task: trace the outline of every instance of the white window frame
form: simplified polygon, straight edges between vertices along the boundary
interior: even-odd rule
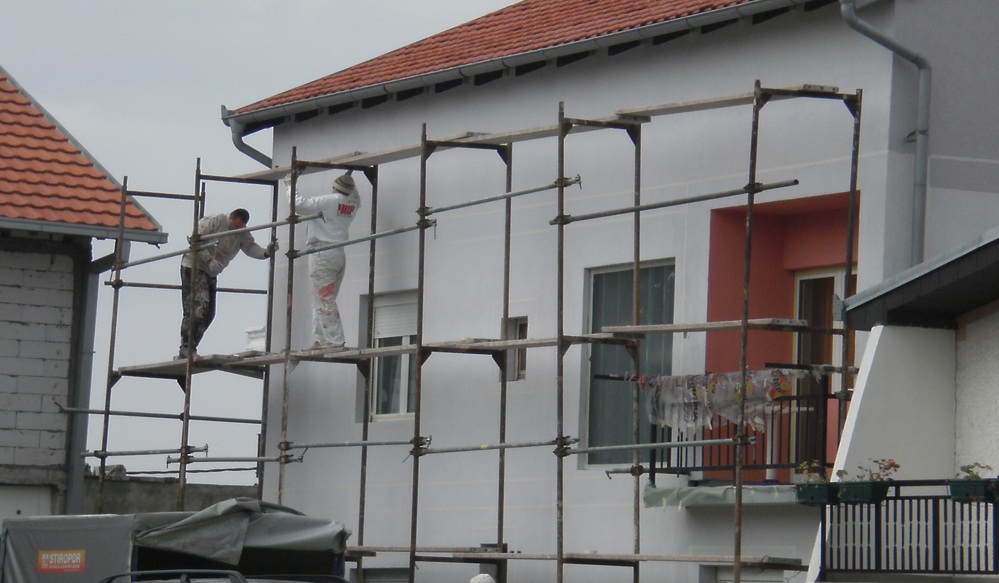
[[[833,278],[833,313],[832,317],[833,327],[837,329],[843,328],[842,314],[836,311],[842,312],[842,300],[841,296],[846,275],[845,267],[814,269],[796,272],[794,279],[794,314],[797,319],[800,314],[800,294],[802,282],[808,280]],[[843,337],[839,334],[834,334],[832,340],[832,362],[828,363],[837,366],[842,366],[842,357]],[[796,333],[793,345],[793,362],[799,362],[799,348],[798,333]],[[841,382],[840,373],[835,373],[830,376],[830,387],[839,387]]]
[[[380,357],[372,360],[371,373],[371,420],[411,419],[414,413],[409,410],[412,405],[409,400],[411,376],[407,373],[415,363],[416,353],[405,353],[395,356]],[[373,304],[374,320],[373,346],[379,347],[382,341],[390,339],[399,339],[402,346],[407,346],[414,343],[417,330],[417,296],[415,291],[407,291],[375,296]],[[400,375],[398,389],[398,408],[390,412],[378,412],[378,406],[382,392],[382,380],[379,376],[380,366],[386,358],[398,358]]]
[[[525,380],[527,373],[527,364],[528,350],[523,347],[518,347],[507,350],[506,355],[506,381],[511,382]],[[526,340],[528,337],[528,316],[511,317],[507,318],[506,327],[506,333],[503,337],[509,340]]]
[[[591,379],[593,372],[591,368],[593,347],[586,344],[584,353],[582,382],[583,386],[583,403],[580,422],[588,446],[606,445],[602,443],[594,443],[594,436],[591,431],[590,422],[590,412],[592,400],[591,393]],[[587,296],[585,299],[584,330],[591,330],[593,323],[594,279],[599,275],[618,272],[631,272],[633,265],[629,263],[590,268],[585,271]],[[672,291],[674,316],[675,321],[676,295],[677,291],[675,283],[676,271],[676,262],[671,259],[641,262],[639,269],[667,267],[673,269],[673,287]],[[590,456],[580,456],[580,467],[591,467],[599,469],[605,469],[609,466],[628,466],[631,462],[592,462]],[[645,442],[647,435],[643,429],[640,438]],[[646,374],[653,371],[641,371]],[[628,426],[631,427],[629,416]],[[654,371],[658,373],[669,371]]]

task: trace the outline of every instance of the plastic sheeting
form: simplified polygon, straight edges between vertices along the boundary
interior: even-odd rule
[[[745,391],[740,391],[741,373],[718,373],[695,375],[646,377],[639,382],[646,389],[647,409],[650,423],[688,431],[703,427],[712,428],[714,415],[719,416],[734,423],[738,423],[741,401],[745,399],[746,424],[759,432],[765,429],[765,408],[774,398],[792,392],[794,379],[802,377],[807,373],[790,369],[775,368],[747,371],[747,387]]]
[[[682,508],[696,506],[735,505],[735,485],[720,486],[647,487],[643,493],[644,506],[648,508],[661,507],[665,508],[672,507]],[[797,500],[793,485],[748,485],[743,488],[743,504],[793,504]]]

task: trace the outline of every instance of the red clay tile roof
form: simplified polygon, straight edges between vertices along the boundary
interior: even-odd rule
[[[407,78],[582,41],[742,4],[748,4],[754,0],[523,0],[523,1],[368,61],[238,109],[236,115]]]
[[[17,224],[24,220],[24,228],[30,230],[32,222],[48,223],[49,230],[60,231],[61,224],[67,232],[99,233],[117,230],[119,223],[121,197],[120,188],[90,159],[73,142],[13,81],[0,67],[0,219],[14,219]],[[158,233],[160,227],[129,198],[127,206],[125,229]]]

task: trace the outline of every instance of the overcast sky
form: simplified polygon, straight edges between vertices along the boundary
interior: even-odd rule
[[[230,130],[220,122],[221,105],[234,109],[348,67],[506,6],[515,0],[189,0],[0,0],[0,65],[120,182],[127,176],[130,190],[191,193],[198,157],[205,173],[236,176],[262,167],[232,147]],[[175,355],[179,325],[179,298],[159,292],[142,294],[138,307],[131,303],[121,307],[115,366],[165,361]],[[259,309],[221,298],[220,315],[206,336],[201,352],[232,353],[243,348],[246,328],[263,323]],[[178,413],[184,398],[172,380],[117,383],[111,408]],[[120,419],[112,426],[110,450],[176,447],[179,443],[179,423]],[[228,378],[217,381],[208,395],[196,385],[194,414],[254,417],[260,402],[246,396],[260,394]],[[108,358],[111,289],[103,285],[94,362],[93,407],[103,408]],[[253,447],[236,447],[235,442],[252,445],[256,429],[251,427],[221,439],[210,427],[192,428],[191,445],[212,444],[211,455],[252,455]],[[140,200],[171,234],[167,251],[184,244],[191,223],[189,203],[183,209]],[[112,460],[130,468],[163,469],[163,459],[129,457]],[[177,279],[177,259],[148,272],[166,282]],[[193,477],[194,481],[253,482],[251,474]],[[220,285],[245,285],[229,272],[253,261],[239,257],[221,278]],[[91,417],[90,450],[100,447],[100,417]],[[248,141],[269,155],[269,131]],[[240,268],[241,274],[259,278],[259,272]],[[262,223],[264,217],[253,216],[250,223]]]

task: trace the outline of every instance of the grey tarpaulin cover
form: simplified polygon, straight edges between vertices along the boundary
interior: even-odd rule
[[[0,555],[0,579],[5,583],[90,583],[110,574],[128,571],[131,563],[131,535],[132,515],[94,515],[90,516],[47,516],[4,519]]]
[[[251,499],[231,499],[197,512],[164,512],[128,515],[57,516],[4,519],[0,552],[0,582],[5,583],[89,583],[113,574],[143,569],[142,565],[133,564],[138,547],[182,553],[234,565],[238,564],[244,548],[278,551],[326,551],[339,554],[344,552],[350,532],[340,522],[309,517],[291,509]]]
[[[190,554],[236,565],[244,547],[271,549],[344,552],[349,533],[340,522],[308,517],[290,509],[250,499],[232,499],[215,505],[181,519],[164,524],[159,513],[148,515],[136,515],[135,545]]]

